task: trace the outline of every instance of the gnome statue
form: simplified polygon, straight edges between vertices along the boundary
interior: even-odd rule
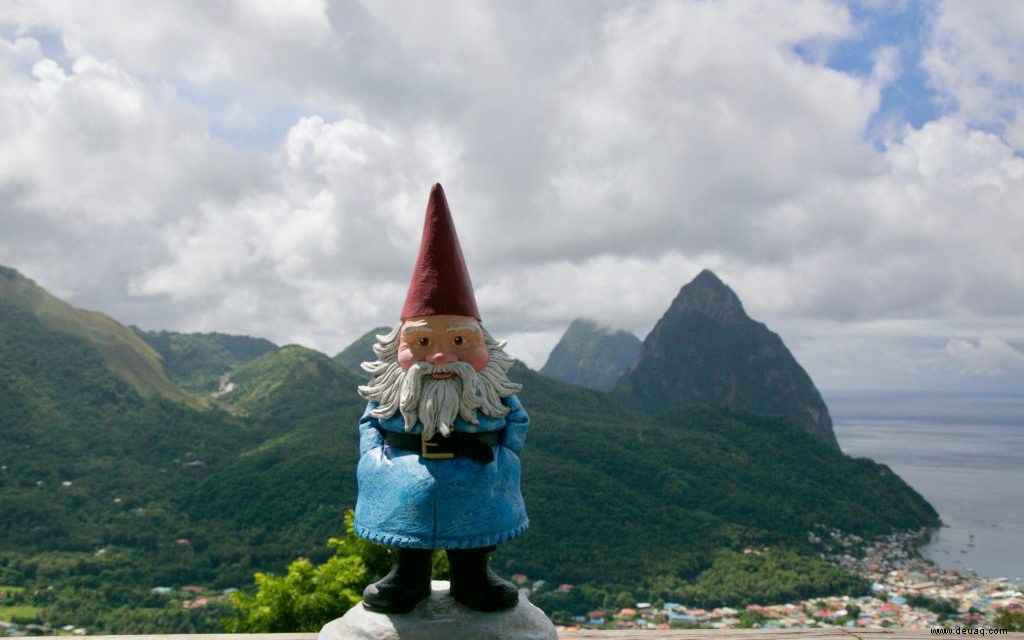
[[[442,186],[436,183],[430,191],[420,248],[398,326],[373,345],[378,360],[361,365],[373,378],[358,391],[369,402],[359,424],[360,440],[355,531],[361,537],[393,547],[395,563],[389,574],[363,591],[363,604],[366,610],[406,614],[431,593],[432,550],[445,549],[451,569],[451,596],[476,611],[497,611],[514,607],[519,600],[516,588],[489,569],[486,558],[496,545],[520,536],[529,525],[520,489],[520,455],[528,427],[528,418],[515,394],[522,388],[506,377],[513,360],[482,326],[470,278]]]

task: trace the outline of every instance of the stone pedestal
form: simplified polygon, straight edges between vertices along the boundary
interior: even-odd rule
[[[476,612],[455,601],[448,592],[449,582],[435,580],[432,584],[432,594],[408,614],[385,614],[367,611],[360,602],[342,617],[327,624],[320,631],[318,640],[448,640],[455,638],[469,638],[483,640],[558,640],[553,623],[521,594],[517,606],[508,610],[492,613]]]

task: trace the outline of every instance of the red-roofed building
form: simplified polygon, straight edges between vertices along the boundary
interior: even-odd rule
[[[187,600],[182,602],[182,608],[189,609],[203,607],[207,606],[209,603],[209,599],[205,597],[199,597],[193,600]]]

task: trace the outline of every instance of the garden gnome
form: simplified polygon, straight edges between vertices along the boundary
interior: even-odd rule
[[[357,469],[358,491],[354,530],[360,537],[391,546],[396,560],[391,573],[365,589],[362,602],[368,610],[406,614],[431,593],[432,549],[445,549],[451,569],[451,596],[469,608],[483,612],[513,608],[519,600],[516,588],[489,569],[486,558],[496,545],[520,536],[529,525],[520,489],[520,455],[528,427],[528,418],[515,395],[522,387],[506,377],[513,360],[482,326],[466,264],[442,187],[436,183],[430,191],[420,248],[398,326],[375,343],[376,361],[361,365],[373,378],[358,391],[369,402],[360,422],[360,458]]]

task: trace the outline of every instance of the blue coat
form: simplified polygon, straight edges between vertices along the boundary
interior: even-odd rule
[[[494,447],[494,461],[485,465],[464,456],[446,460],[422,459],[417,451],[393,449],[384,443],[381,429],[405,434],[404,418],[400,412],[383,421],[369,415],[378,404],[370,402],[360,421],[360,458],[357,469],[358,492],[354,525],[356,534],[368,540],[399,547],[435,549],[479,548],[499,544],[521,535],[529,524],[520,490],[520,455],[529,425],[527,414],[513,394],[502,401],[511,409],[504,418],[493,418],[478,412],[479,425],[472,425],[457,417],[454,427],[456,431],[472,433],[505,429],[503,444]],[[410,433],[422,433],[422,425],[418,421]]]

